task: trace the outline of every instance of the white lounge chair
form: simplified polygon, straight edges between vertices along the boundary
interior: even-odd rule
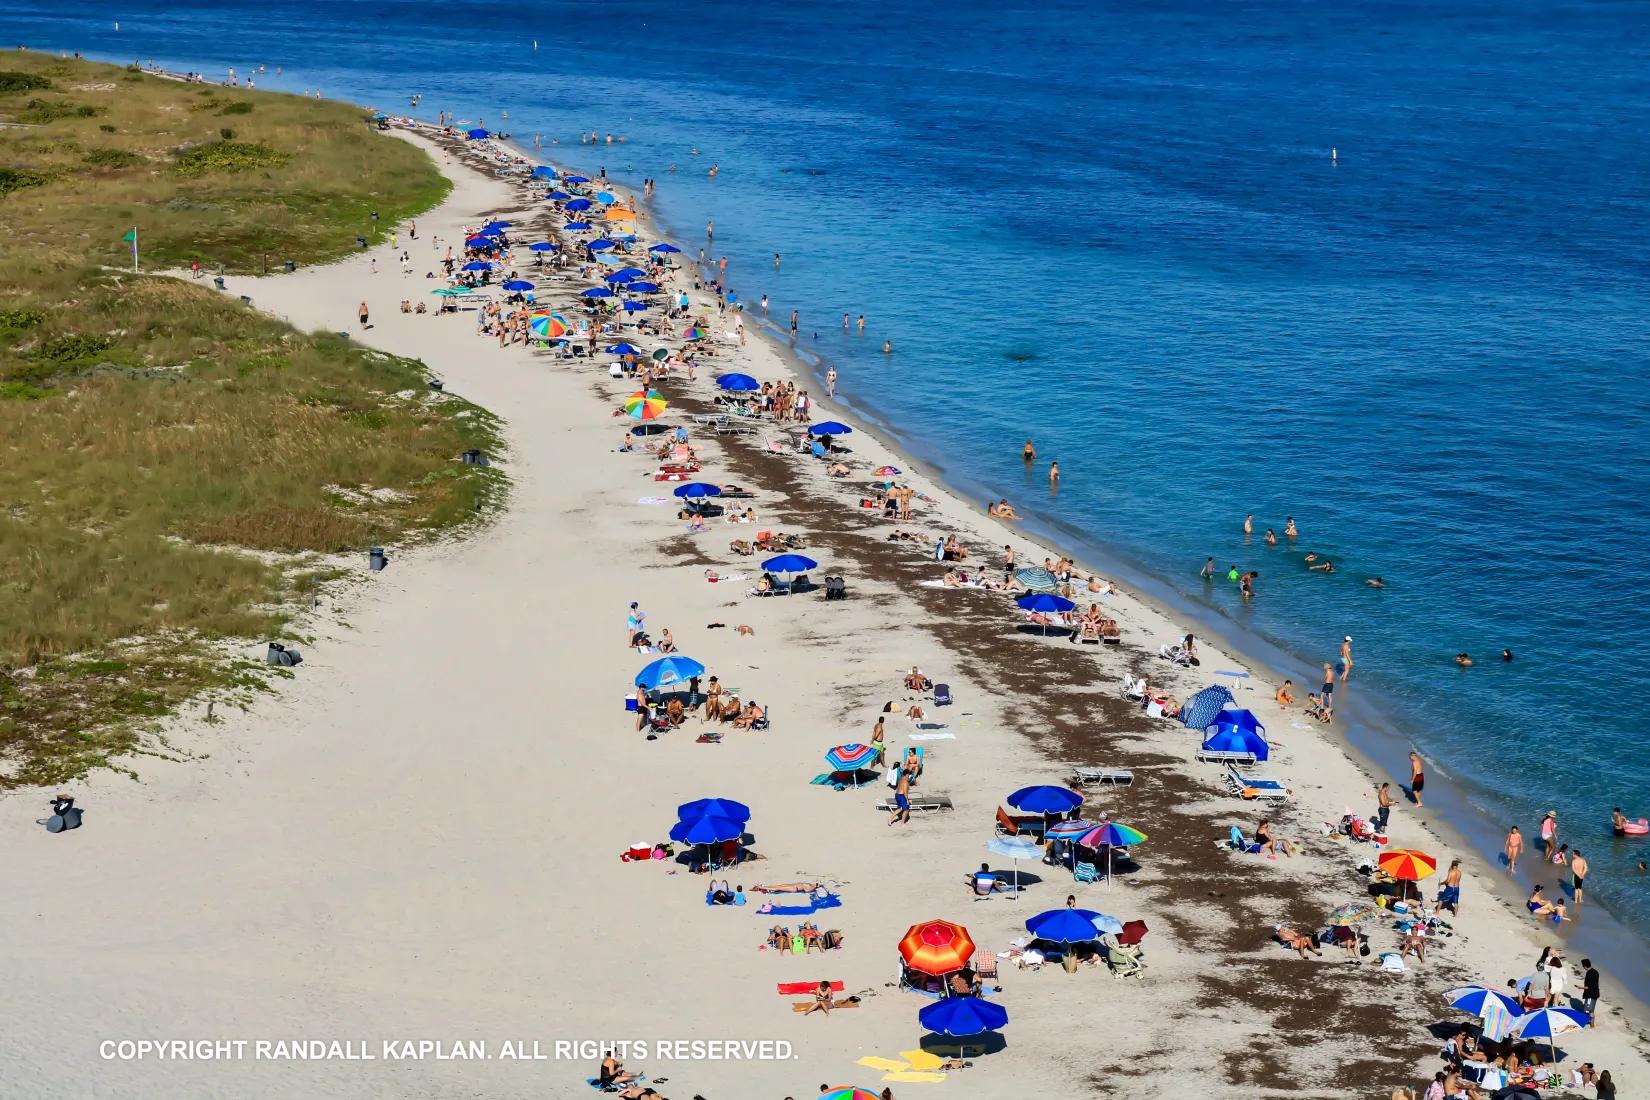
[[[1123,696],[1127,699],[1137,702],[1144,702],[1145,696],[1143,686],[1144,678],[1137,679],[1125,674],[1123,678]]]
[[[1134,777],[1132,771],[1125,769],[1119,769],[1092,767],[1074,767],[1073,772],[1074,777],[1079,784],[1086,787],[1111,785],[1115,786],[1132,785]]]

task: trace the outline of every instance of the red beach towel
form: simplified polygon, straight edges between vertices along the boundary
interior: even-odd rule
[[[777,989],[780,995],[803,995],[817,993],[819,982],[800,982],[778,983]],[[830,985],[831,992],[843,992],[845,987],[843,981],[832,981]]]

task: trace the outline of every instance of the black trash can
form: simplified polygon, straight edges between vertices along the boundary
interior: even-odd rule
[[[216,289],[221,291],[226,289],[226,284],[225,279],[221,276],[217,276],[213,278],[213,284]]]
[[[296,266],[295,262],[289,259],[285,261],[284,265],[286,273],[294,273]]]

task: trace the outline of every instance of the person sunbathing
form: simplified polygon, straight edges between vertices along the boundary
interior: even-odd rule
[[[663,1095],[651,1088],[637,1083],[631,1083],[615,1094],[623,1100],[664,1100]]]
[[[816,1011],[828,1014],[835,1005],[834,996],[831,990],[830,982],[822,980],[819,984],[818,988],[814,995],[814,1003],[807,1008],[803,1015],[811,1014]]]
[[[913,666],[910,671],[904,678],[904,685],[907,690],[918,691],[927,691],[931,689],[933,683],[921,673],[919,667]]]
[[[837,462],[830,465],[827,469],[827,475],[834,478],[847,477],[850,471],[848,466],[842,462]]]
[[[790,951],[792,944],[792,937],[787,927],[779,926],[773,926],[768,934],[767,941],[769,948],[780,951]]]
[[[805,953],[817,950],[823,951],[824,949],[820,941],[820,934],[816,924],[805,922],[799,925],[798,935],[803,941]]]
[[[1308,933],[1300,932],[1285,926],[1276,926],[1273,931],[1273,939],[1295,950],[1300,957],[1305,958],[1308,952],[1321,957],[1323,953],[1319,947],[1314,936]]]
[[[748,730],[752,729],[755,723],[761,720],[765,711],[753,700],[744,707],[735,722],[736,728]]]
[[[949,570],[942,576],[942,584],[946,587],[952,588],[961,587],[964,585],[963,575],[954,570]]]
[[[670,629],[666,628],[661,631],[661,636],[657,644],[658,651],[662,654],[668,654],[676,652],[676,647]]]
[[[1102,618],[1099,622],[1099,631],[1102,642],[1120,642],[1121,634],[1119,625],[1116,620]]]
[[[753,885],[752,891],[762,893],[815,893],[828,889],[820,882],[793,882],[766,886],[761,884]]]
[[[948,983],[953,995],[963,997],[980,995],[981,989],[981,983],[977,975],[972,970],[967,969],[950,975]]]
[[[635,1080],[637,1075],[623,1070],[622,1064],[610,1054],[603,1058],[600,1064],[598,1076],[598,1081],[605,1090],[608,1086],[625,1084]]]

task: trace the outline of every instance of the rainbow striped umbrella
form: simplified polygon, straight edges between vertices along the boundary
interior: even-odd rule
[[[649,391],[645,393],[639,392],[629,395],[625,400],[624,411],[634,419],[645,420],[657,418],[668,408],[668,404],[657,391]]]
[[[688,339],[706,339],[710,337],[711,333],[708,327],[697,323],[692,325],[684,331],[683,336]]]
[[[832,748],[825,755],[826,762],[835,770],[845,772],[855,772],[865,767],[876,757],[876,752],[870,746],[862,744],[847,744]]]
[[[834,1086],[819,1095],[819,1100],[880,1100],[879,1096],[869,1090],[853,1086]]]
[[[545,339],[557,338],[573,332],[573,326],[560,314],[546,310],[544,311],[534,311],[529,318],[529,328],[536,335]]]
[[[1436,873],[1437,859],[1429,854],[1415,850],[1395,849],[1379,855],[1377,862],[1380,869],[1395,879],[1406,881],[1418,881]]]
[[[1077,843],[1085,847],[1097,848],[1102,846],[1123,847],[1144,842],[1147,838],[1145,834],[1129,826],[1113,822],[1109,822],[1095,827],[1080,837]]]
[[[1048,829],[1046,834],[1049,838],[1069,840],[1082,835],[1097,827],[1095,822],[1081,820],[1060,821]]]

